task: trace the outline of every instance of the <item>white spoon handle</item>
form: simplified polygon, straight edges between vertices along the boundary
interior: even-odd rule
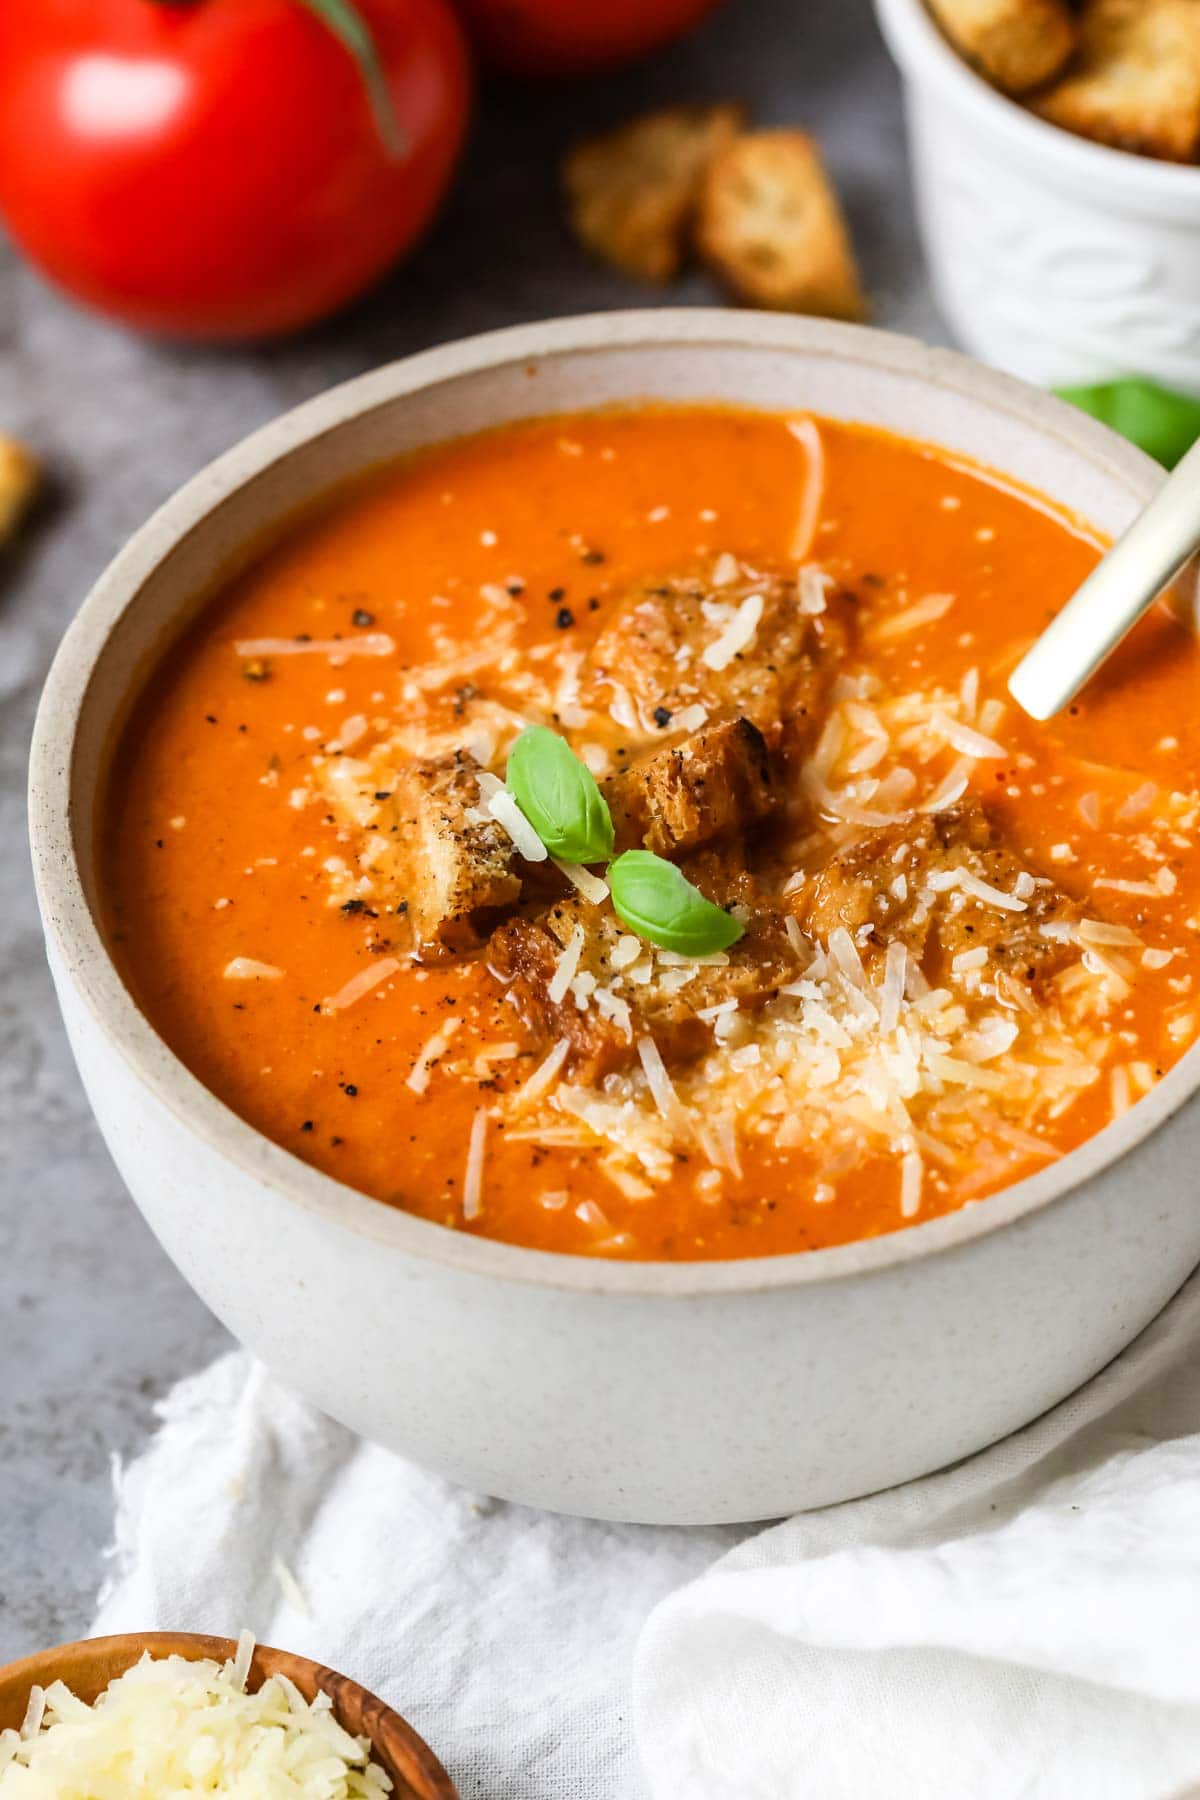
[[[1187,452],[1151,502],[1095,568],[1013,671],[1009,684],[1010,694],[1031,717],[1045,721],[1070,702],[1154,601],[1175,578],[1200,546],[1200,441]]]

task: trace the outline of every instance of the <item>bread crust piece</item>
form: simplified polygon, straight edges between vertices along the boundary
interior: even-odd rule
[[[541,1050],[565,1038],[570,1046],[564,1067],[571,1077],[589,1086],[638,1061],[637,1037],[651,1034],[668,1066],[677,1066],[703,1054],[713,1043],[713,1021],[699,1016],[703,1010],[733,1000],[741,1010],[753,1010],[769,1001],[800,969],[779,908],[747,868],[740,845],[721,851],[711,850],[683,863],[684,872],[718,905],[743,907],[747,920],[745,934],[719,962],[665,962],[650,944],[642,948],[639,968],[614,963],[614,950],[631,935],[609,906],[595,906],[576,895],[503,922],[488,940],[487,967],[505,984],[509,1003]],[[593,990],[581,1007],[570,988],[559,1000],[551,1000],[550,990],[559,959],[578,929],[584,934],[576,971],[616,997],[619,1006],[604,1008]]]
[[[680,272],[705,172],[712,157],[734,140],[742,122],[742,109],[736,104],[683,105],[650,113],[574,145],[563,161],[562,178],[571,225],[578,239],[597,256],[637,278],[663,284]]]
[[[766,817],[777,801],[768,748],[760,729],[743,717],[708,725],[605,781],[603,791],[613,816],[618,850],[640,845],[662,856],[682,856],[716,839],[743,833]]]
[[[744,575],[737,583],[717,588],[701,577],[645,582],[618,602],[589,652],[581,674],[581,690],[595,707],[606,707],[619,690],[639,717],[628,725],[626,744],[640,752],[662,743],[663,732],[678,732],[677,717],[699,705],[708,723],[745,718],[763,734],[772,752],[781,747],[787,755],[802,755],[819,728],[825,695],[849,648],[853,608],[845,594],[833,591],[819,614],[807,612],[797,583],[778,577]],[[752,642],[717,669],[706,663],[705,654],[732,615],[752,594],[761,598],[762,609]]]
[[[1079,55],[1062,79],[1031,103],[1035,112],[1049,122],[1112,147],[1166,160],[1188,162],[1200,154],[1200,0],[1088,0],[1079,19]]]
[[[1031,988],[1046,982],[1079,953],[1069,941],[1043,935],[1042,926],[1054,921],[1075,924],[1082,909],[1042,876],[1020,911],[1003,911],[955,890],[934,890],[931,883],[959,869],[1006,893],[1012,893],[1023,868],[984,807],[965,804],[934,814],[914,814],[900,824],[869,832],[856,844],[835,856],[791,902],[805,930],[826,944],[831,931],[840,925],[851,933],[868,963],[895,940],[903,942],[934,985],[941,985],[955,955],[982,946],[989,952],[995,974]]]
[[[22,518],[32,501],[40,481],[39,465],[30,451],[16,440],[0,434],[0,546],[13,536]]]
[[[522,891],[521,867],[510,838],[495,821],[482,815],[478,765],[464,752],[407,768],[397,776],[383,806],[381,829],[389,838],[390,852],[376,872],[390,888],[390,904],[401,906],[418,949],[447,955],[476,948],[493,923],[496,910],[514,904]]]
[[[950,43],[991,83],[1011,95],[1022,95],[1054,78],[1065,66],[1077,42],[1075,22],[1066,0],[927,0],[931,11]]]
[[[705,175],[697,220],[697,244],[704,258],[742,300],[761,307],[855,320],[865,317],[868,311],[840,202],[826,174],[815,141],[803,131],[783,129],[744,134],[711,159]]]

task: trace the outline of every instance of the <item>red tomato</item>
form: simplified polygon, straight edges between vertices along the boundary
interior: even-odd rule
[[[389,157],[361,65],[304,0],[0,0],[0,210],[15,240],[51,278],[86,303],[137,327],[188,338],[246,338],[291,331],[331,312],[376,278],[421,233],[445,191],[465,132],[470,79],[461,31],[445,0],[356,0],[356,12],[372,36],[405,149]]]
[[[520,77],[573,75],[614,67],[656,50],[689,30],[713,8],[717,0],[456,0],[486,66],[496,73]]]

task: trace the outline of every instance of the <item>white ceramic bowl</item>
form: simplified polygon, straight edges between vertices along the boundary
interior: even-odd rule
[[[1030,380],[1053,385],[1085,383],[1125,374],[1145,374],[1175,389],[1200,393],[1200,167],[1175,165],[1111,149],[1068,133],[991,88],[946,42],[920,0],[875,0],[880,25],[903,75],[918,217],[937,301],[960,341],[975,355]]]
[[[202,606],[216,570],[236,570],[305,503],[351,473],[410,448],[521,416],[646,396],[800,407],[918,435],[1012,473],[1110,531],[1120,530],[1162,477],[1155,464],[1078,412],[955,355],[856,327],[731,311],[658,311],[574,319],[506,331],[421,355],[346,384],[268,426],[199,475],[145,526],[101,579],[66,637],[45,689],[34,740],[31,795],[34,860],[51,966],[79,1069],[113,1156],[162,1246],[219,1317],[284,1379],[345,1424],[475,1488],[542,1507],[632,1520],[688,1522],[757,1519],[860,1494],[940,1467],[1021,1425],[1093,1375],[1154,1316],[1200,1258],[1200,1213],[1194,1195],[1200,1050],[1195,1050],[1122,1120],[1057,1164],[982,1204],[893,1235],[816,1253],[716,1264],[627,1263],[565,1257],[470,1237],[388,1208],[318,1173],[241,1122],[177,1061],[122,987],[95,918],[96,793],[106,750],[152,657]]]

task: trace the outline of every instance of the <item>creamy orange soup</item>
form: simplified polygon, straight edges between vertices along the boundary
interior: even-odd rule
[[[113,760],[104,855],[111,937],[132,992],[169,1044],[217,1095],[264,1134],[337,1179],[448,1227],[553,1250],[633,1258],[731,1258],[840,1244],[948,1213],[1043,1167],[1135,1103],[1195,1038],[1199,902],[1197,648],[1164,610],[1150,617],[1070,713],[1039,727],[1006,698],[1007,672],[1097,559],[1098,540],[1032,497],[934,450],[863,428],[723,409],[644,409],[534,421],[438,448],[383,472],[298,528],[218,598],[154,674]],[[700,961],[653,947],[614,916],[601,865],[582,872],[522,858],[500,786],[512,741],[529,721],[551,725],[595,774],[617,820],[618,847],[649,843],[744,926],[740,942]]]

